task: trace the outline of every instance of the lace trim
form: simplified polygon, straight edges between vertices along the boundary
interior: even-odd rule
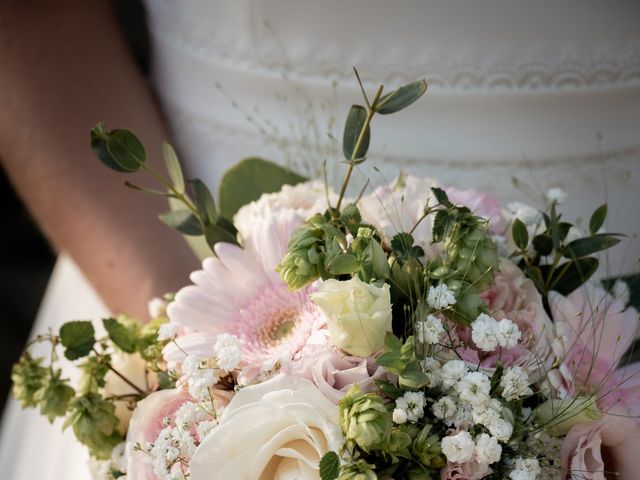
[[[394,85],[405,83],[424,75],[433,91],[458,93],[471,92],[497,93],[502,92],[530,92],[588,90],[617,87],[640,86],[640,42],[629,46],[626,52],[611,52],[589,59],[571,59],[555,62],[526,62],[510,65],[496,63],[488,65],[463,64],[449,65],[434,61],[411,66],[390,61],[374,65],[359,64],[364,81]],[[151,21],[151,29],[158,42],[166,43],[206,62],[210,62],[233,68],[271,76],[287,75],[293,79],[312,82],[326,82],[330,79],[340,82],[353,82],[351,65],[340,66],[337,61],[329,63],[308,58],[305,65],[288,63],[285,52],[274,47],[273,51],[261,50],[258,55],[254,50],[239,45],[237,41],[219,38],[207,31],[199,31],[197,22],[174,18],[159,4]]]

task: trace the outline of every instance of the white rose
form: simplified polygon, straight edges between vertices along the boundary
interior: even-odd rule
[[[339,281],[332,279],[325,281],[318,292],[312,294],[311,298],[324,312],[328,318],[327,322],[332,343],[339,348],[351,355],[362,357],[368,357],[383,348],[386,332],[390,332],[392,327],[392,320],[389,284],[384,284],[382,288],[366,283],[355,277],[347,281]]]
[[[297,478],[295,479],[317,479],[319,475],[318,464],[323,455],[329,451],[339,451],[343,443],[342,433],[338,425],[338,407],[331,402],[310,382],[304,379],[281,374],[263,383],[244,388],[239,391],[221,415],[219,425],[209,433],[198,447],[190,463],[191,480],[233,479],[238,480]]]

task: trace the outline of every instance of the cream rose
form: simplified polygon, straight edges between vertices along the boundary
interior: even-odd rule
[[[350,355],[361,357],[369,357],[383,347],[386,333],[391,331],[392,325],[390,291],[388,283],[380,287],[362,282],[359,278],[355,277],[347,281],[328,280],[323,283],[319,291],[311,295],[312,301],[318,305],[328,317],[327,322],[332,343]]]
[[[191,480],[233,479],[237,480],[272,479],[317,479],[319,475],[318,464],[323,455],[329,451],[339,451],[343,442],[342,432],[338,426],[338,407],[331,402],[308,380],[281,374],[263,383],[243,388],[238,392],[220,417],[220,423],[199,445],[190,463]]]

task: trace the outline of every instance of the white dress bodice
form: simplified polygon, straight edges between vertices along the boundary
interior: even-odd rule
[[[434,177],[446,184],[494,192],[502,201],[524,200],[542,208],[544,192],[559,186],[570,195],[563,209],[568,219],[583,218],[605,201],[611,205],[608,229],[633,235],[640,231],[640,217],[634,210],[640,199],[640,31],[637,27],[640,5],[630,1],[612,5],[597,0],[537,1],[486,0],[481,2],[404,0],[396,3],[383,0],[233,0],[147,0],[152,43],[154,84],[189,172],[215,186],[225,168],[244,157],[259,155],[285,163],[308,174],[318,174],[323,161],[341,161],[339,141],[348,106],[363,101],[351,68],[356,65],[370,93],[381,82],[389,88],[424,77],[430,86],[425,97],[400,114],[374,119],[371,154],[360,178],[370,176],[374,184],[394,177],[399,170]],[[640,257],[639,241],[631,241],[613,253],[613,272]],[[341,166],[331,166],[340,178]]]

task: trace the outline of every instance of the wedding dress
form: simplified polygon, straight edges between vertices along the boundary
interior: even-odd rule
[[[640,255],[640,216],[635,212],[640,201],[640,32],[637,28],[640,6],[633,1],[612,5],[594,0],[538,1],[487,0],[483,2],[354,0],[234,0],[147,0],[153,51],[153,80],[175,144],[190,175],[215,186],[225,168],[243,157],[258,155],[287,164],[310,175],[319,173],[323,161],[340,161],[341,125],[349,105],[363,102],[351,68],[356,65],[370,95],[381,82],[388,89],[424,77],[430,86],[425,98],[394,116],[374,118],[370,158],[353,180],[361,186],[369,176],[374,184],[392,180],[401,169],[419,175],[438,178],[443,184],[488,191],[503,201],[520,200],[542,208],[546,190],[559,187],[568,194],[563,210],[567,219],[584,219],[604,201],[610,204],[608,229],[633,236],[610,255],[611,271],[628,271]],[[0,451],[1,477],[13,479],[89,479],[84,450],[74,443],[70,431],[62,435],[34,412],[22,412],[11,402],[5,414]],[[99,318],[107,310],[68,258],[60,258],[34,329],[38,332],[72,318]],[[341,165],[330,166],[341,174]]]

